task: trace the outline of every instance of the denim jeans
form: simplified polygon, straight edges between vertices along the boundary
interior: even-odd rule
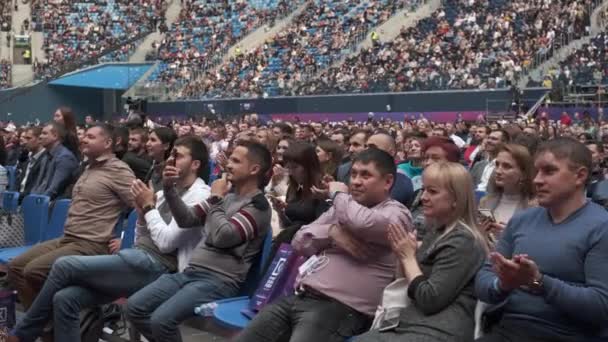
[[[79,314],[81,310],[103,304],[109,303],[118,298],[130,295],[157,279],[161,275],[167,272],[167,268],[163,264],[147,253],[138,249],[125,249],[114,255],[86,256],[68,256],[59,258],[52,267],[47,279],[38,295],[22,320],[17,325],[13,333],[23,342],[35,341],[41,334],[46,323],[50,320],[53,312],[55,341],[65,341],[76,342],[80,341],[80,325]]]
[[[237,342],[336,342],[343,342],[348,338],[362,333],[368,330],[371,323],[371,318],[337,301],[293,295],[288,297],[281,298],[261,310],[242,333],[233,340]]]
[[[238,293],[239,287],[234,283],[211,272],[187,270],[181,273],[166,274],[128,298],[127,307],[128,317],[132,324],[151,342],[181,342],[182,338],[179,329],[179,324],[189,318],[194,317],[194,308],[199,305],[221,299],[232,297]]]

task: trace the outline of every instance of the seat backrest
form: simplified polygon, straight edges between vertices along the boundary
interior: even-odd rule
[[[251,296],[256,291],[258,284],[264,276],[264,265],[266,265],[270,256],[272,244],[272,233],[269,229],[264,240],[261,253],[257,261],[253,263],[247,275],[245,282],[241,287],[239,294],[239,296]]]
[[[16,166],[6,166],[5,168],[7,172],[8,184],[8,190],[13,191],[17,190],[16,187],[16,173],[17,169]]]
[[[122,236],[121,249],[125,249],[133,247],[135,236],[135,230],[138,217],[136,210],[133,210],[129,215],[127,220],[127,224],[123,232]]]
[[[31,245],[40,242],[43,238],[43,233],[48,223],[49,197],[44,195],[27,195],[22,202],[22,207],[24,227],[24,241],[26,245]]]
[[[487,194],[485,193],[487,192],[483,191],[476,190],[475,193],[475,199],[477,204],[479,204],[480,200]]]
[[[62,199],[54,201],[53,207],[51,212],[51,216],[44,233],[43,240],[46,241],[57,238],[63,235],[64,227],[67,217],[71,201],[70,199]]]
[[[12,213],[16,213],[18,209],[19,196],[19,192],[9,191],[4,191],[2,194],[2,207],[5,212]]]

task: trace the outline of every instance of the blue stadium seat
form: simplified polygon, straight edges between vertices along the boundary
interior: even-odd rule
[[[272,235],[269,231],[264,241],[263,250],[259,261],[253,265],[248,275],[247,279],[240,292],[242,296],[216,301],[217,306],[213,314],[214,320],[218,325],[227,329],[236,330],[242,329],[251,321],[240,312],[248,307],[250,297],[255,291],[259,282],[263,276],[263,266],[266,265],[270,256],[272,241]]]
[[[7,172],[8,181],[8,185],[7,189],[10,191],[14,191],[17,190],[16,185],[16,173],[17,169],[16,166],[6,166],[5,168]]]
[[[4,191],[2,194],[2,208],[7,212],[16,214],[18,209],[19,194],[18,192],[8,191]]]
[[[135,232],[138,215],[134,209],[129,215],[127,220],[127,224],[123,232],[122,236],[121,249],[127,249],[132,247],[134,243],[135,236]]]
[[[41,241],[44,230],[47,226],[48,222],[48,215],[49,197],[42,195],[27,195],[23,201],[22,208],[24,219],[24,228],[25,242],[24,246],[4,249],[0,250],[0,264],[7,264],[9,261],[27,251],[35,244]]]
[[[475,191],[475,199],[477,204],[479,204],[480,200],[486,195],[486,192],[484,191]]]
[[[55,201],[52,211],[51,216],[49,221],[43,237],[43,241],[47,241],[53,239],[61,237],[63,235],[64,227],[67,217],[71,201],[70,199],[63,199]]]

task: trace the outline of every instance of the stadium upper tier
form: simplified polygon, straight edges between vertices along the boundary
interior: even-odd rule
[[[41,30],[44,34],[43,46],[46,56],[46,61],[38,61],[35,69],[37,78],[49,78],[69,64],[76,64],[101,55],[110,50],[118,48],[100,61],[125,61],[138,45],[136,43],[128,44],[124,43],[146,32],[154,30],[153,19],[163,17],[166,4],[164,0],[102,0],[77,2],[67,1],[38,0],[32,3],[32,17],[35,30]]]
[[[177,21],[168,27],[162,39],[148,56],[148,60],[159,60],[159,65],[144,83],[148,85],[166,87],[174,97],[193,99],[331,94],[456,89],[488,89],[509,87],[536,65],[533,61],[546,59],[565,43],[589,34],[591,12],[601,0],[442,0],[440,8],[411,27],[405,28],[393,39],[382,37],[369,48],[355,49],[377,27],[403,8],[416,8],[423,0],[196,0],[180,2],[181,10]],[[32,0],[32,28],[44,33],[45,60],[34,61],[37,79],[48,79],[69,67],[103,55],[100,61],[125,61],[143,40],[126,43],[141,35],[154,30],[163,20],[168,4],[167,0],[90,0],[86,1]],[[600,35],[548,73],[547,80],[587,84],[607,81],[604,48],[605,35]],[[279,32],[251,51],[236,51],[228,61],[224,58],[228,50],[246,35],[262,25],[286,17],[304,3],[303,11],[296,16]],[[0,66],[0,88],[10,86],[11,63],[3,62]],[[0,2],[0,21],[11,14],[4,13]]]
[[[184,4],[177,22],[173,24],[157,51],[157,55],[152,57],[161,60],[159,68],[151,75],[150,80],[174,87],[181,87],[194,80],[195,76],[211,66],[221,61],[223,56],[229,48],[251,31],[260,26],[287,15],[295,9],[303,1],[285,0],[269,0],[239,1],[233,0],[211,1],[198,0]]]

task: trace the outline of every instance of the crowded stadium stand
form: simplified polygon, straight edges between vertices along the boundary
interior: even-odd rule
[[[11,87],[12,69],[12,63],[9,61],[5,60],[1,60],[0,63],[0,89],[7,88]]]
[[[260,25],[278,20],[286,16],[302,3],[301,1],[267,0],[243,1],[198,1],[187,1],[181,11],[178,21],[169,28],[153,59],[158,58],[161,62],[160,66],[148,79],[153,83],[159,83],[174,88],[183,87],[194,81],[215,65],[221,62],[222,58],[231,46]]]
[[[350,48],[360,42],[367,34],[369,30],[385,21],[398,10],[411,3],[407,0],[394,1],[382,0],[372,1],[313,1],[308,4],[302,14],[298,15],[288,27],[254,51],[235,56],[215,70],[210,70],[196,82],[187,85],[181,95],[185,98],[244,97],[287,95],[292,88],[303,80],[313,75],[319,70],[328,67],[348,53]]]
[[[51,78],[71,65],[78,65],[83,62],[94,63],[109,61],[126,61],[134,51],[140,41],[130,41],[156,29],[156,26],[164,15],[166,4],[163,0],[141,0],[133,1],[117,0],[81,2],[67,2],[44,0],[36,0],[32,5],[32,20],[35,30],[44,32],[44,40],[43,47],[47,58],[43,61],[38,61],[35,69],[36,77],[40,79],[47,79]],[[95,58],[109,51],[111,52],[99,60]]]

